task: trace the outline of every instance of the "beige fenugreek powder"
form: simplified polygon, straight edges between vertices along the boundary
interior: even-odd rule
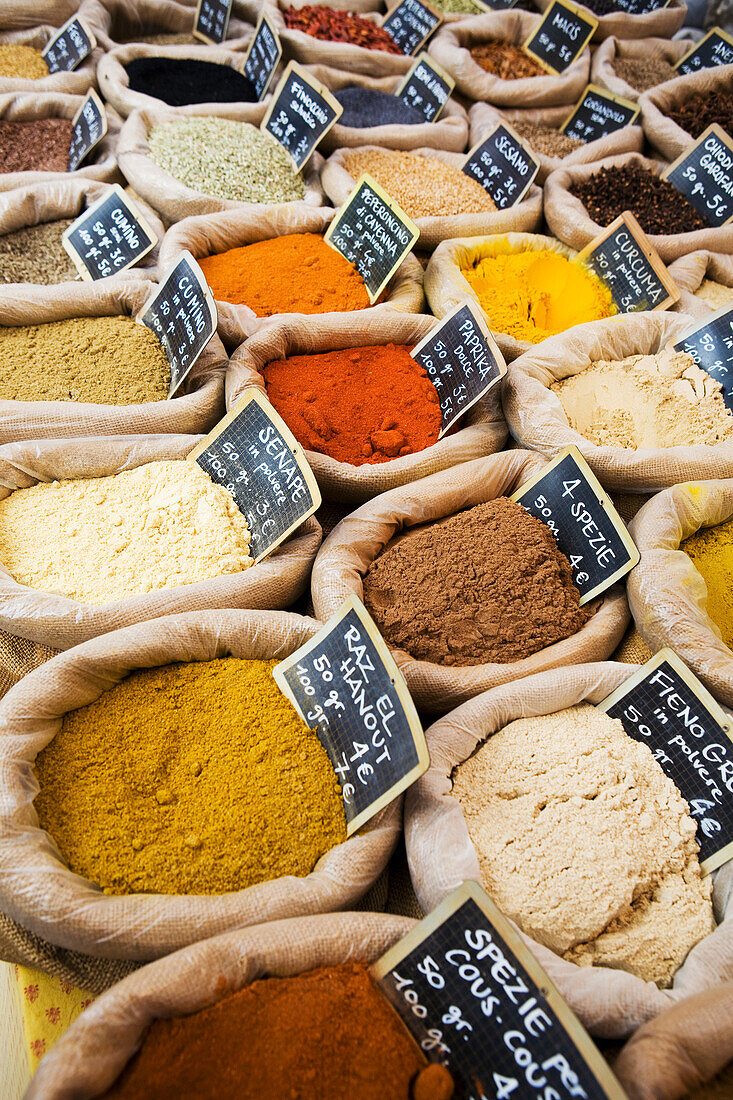
[[[216,485],[196,463],[184,460],[151,462],[135,469],[106,477],[41,483],[16,491],[0,503],[0,560],[18,583],[88,604],[99,604],[239,572],[252,565],[249,528],[232,497],[222,486]]]
[[[477,852],[483,884],[496,903],[534,939],[581,966],[603,965],[633,973],[666,988],[691,948],[714,929],[710,878],[701,878],[695,824],[681,795],[646,746],[627,736],[620,721],[585,703],[556,713],[514,721],[491,737],[454,774],[453,793],[463,808],[469,834]]]

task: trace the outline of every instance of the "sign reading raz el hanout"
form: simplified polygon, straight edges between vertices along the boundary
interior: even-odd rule
[[[692,145],[663,172],[662,177],[670,182],[679,192],[685,196],[711,227],[718,228],[729,223],[733,217],[733,142],[727,133],[717,124],[711,124]]]
[[[531,186],[539,169],[539,162],[507,123],[500,123],[468,153],[461,171],[479,182],[491,197],[498,209],[506,209],[520,202]]]
[[[194,37],[209,43],[218,44],[226,39],[233,0],[199,0],[194,17]]]
[[[155,247],[157,237],[132,199],[128,197],[120,185],[116,184],[84,211],[62,234],[62,244],[85,281],[96,281],[117,274],[135,265]]]
[[[609,288],[619,313],[665,309],[680,299],[680,291],[633,214],[626,210],[606,228],[576,256],[576,261],[586,264]]]
[[[318,143],[343,113],[343,108],[325,86],[320,83],[295,62],[290,61],[272,97],[272,101],[261,123],[261,128],[277,139],[295,163],[296,168],[301,169],[315,149]]]
[[[579,7],[567,0],[553,0],[537,28],[532,33],[523,45],[524,51],[533,58],[547,71],[554,74],[563,72],[579,57],[595,32],[598,22],[588,13],[587,9]]]

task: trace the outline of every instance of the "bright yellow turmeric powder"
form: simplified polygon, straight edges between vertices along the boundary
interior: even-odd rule
[[[308,729],[276,685],[271,672],[275,662],[228,658],[210,661],[183,663],[136,671],[92,703],[67,714],[58,733],[37,758],[35,768],[41,791],[34,800],[41,827],[50,833],[71,870],[99,885],[107,893],[216,894],[240,889],[285,875],[306,876],[325,852],[346,839],[346,821],[340,789],[333,767],[315,732]]]
[[[707,591],[707,613],[720,630],[723,642],[733,650],[733,585],[731,581],[733,574],[733,519],[714,527],[701,529],[682,543],[680,548],[689,556],[698,572],[706,583]]]
[[[477,295],[493,330],[533,344],[576,325],[610,316],[616,312],[610,290],[587,268],[551,250],[505,251],[500,243],[491,255],[482,250],[470,265],[462,268],[461,272]]]

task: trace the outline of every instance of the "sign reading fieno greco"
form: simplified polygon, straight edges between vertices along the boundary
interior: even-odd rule
[[[353,264],[362,276],[371,304],[375,302],[419,237],[419,230],[401,209],[366,172],[358,181],[354,190],[324,236],[324,240]]]
[[[466,881],[372,966],[371,973],[429,1060],[448,1066],[456,1085],[456,1096],[471,1100],[627,1100],[607,1063],[516,930],[476,882]]]
[[[662,177],[670,182],[681,193],[685,196],[711,227],[721,227],[733,219],[733,141],[719,125],[711,124],[692,145],[665,170]]]
[[[688,75],[706,68],[711,68],[722,65],[733,64],[733,38],[719,27],[713,27],[675,66],[678,75]]]
[[[168,397],[172,397],[182,383],[213,336],[217,326],[217,313],[216,306],[202,271],[190,252],[184,251],[164,277],[152,299],[145,306],[136,319],[154,332],[166,353],[171,368],[171,381]]]
[[[380,634],[361,602],[353,594],[311,640],[274,668],[274,678],[309,727],[315,727],[341,784],[349,837],[428,770],[429,756],[422,727],[407,687]]]
[[[388,12],[381,26],[393,39],[404,55],[414,55],[434,32],[443,20],[443,14],[423,0],[402,0]]]
[[[92,150],[106,135],[108,127],[107,116],[101,100],[94,90],[90,91],[72,121],[72,135],[69,153],[68,169],[71,173],[76,170]]]
[[[273,74],[280,60],[282,53],[282,47],[278,34],[263,11],[258,22],[253,39],[243,65],[243,74],[253,85],[258,100],[262,99],[266,93]]]
[[[609,288],[619,313],[665,309],[680,299],[680,291],[633,214],[626,210],[606,228],[577,255],[576,261],[586,264]]]
[[[86,209],[62,234],[62,244],[85,281],[96,281],[124,271],[140,261],[157,244],[157,237],[133,201],[126,196],[119,184],[111,185],[108,192]]]
[[[219,424],[189,456],[217,483],[223,485],[230,493],[247,522],[251,534],[250,551],[256,564],[264,559],[320,506],[321,496],[314,476],[295,438],[259,389],[252,388],[232,408]]]
[[[507,373],[505,361],[479,309],[468,301],[455,307],[412,351],[411,355],[427,372],[437,391],[442,421],[440,436],[444,435],[460,417],[487,393]]]
[[[436,121],[450,96],[455,85],[453,79],[441,69],[439,65],[426,53],[421,53],[407,75],[403,83],[395,94],[400,99],[409,106],[421,112],[429,123]]]
[[[589,143],[634,123],[640,114],[640,107],[634,103],[589,83],[571,114],[560,130],[568,136]]]
[[[537,28],[531,34],[524,44],[523,49],[547,71],[554,74],[564,72],[584,50],[598,26],[598,22],[584,9],[579,8],[568,0],[553,0]]]
[[[539,163],[508,124],[500,123],[487,137],[483,139],[469,152],[462,168],[463,172],[479,182],[484,189],[491,197],[498,209],[504,209],[516,205],[525,195],[531,186],[539,169]]]
[[[319,142],[342,114],[343,108],[329,91],[292,60],[288,65],[273,95],[271,103],[261,124],[261,129],[268,132],[277,139],[290,156],[298,169],[302,168]]]
[[[88,57],[96,46],[96,40],[92,32],[78,16],[73,16],[64,24],[48,43],[42,53],[50,74],[62,71],[72,71]]]
[[[584,605],[631,571],[639,561],[640,555],[623,522],[584,459],[576,447],[571,446],[562,452],[537,475],[510,497],[549,527],[560,549],[570,560],[574,583],[580,592],[580,605]]]
[[[648,746],[665,773],[675,784],[690,808],[691,815],[696,820],[700,862],[703,872],[710,873],[733,857],[733,741],[731,737],[731,720],[695,676],[671,649],[664,648],[600,704],[598,708],[621,720],[627,734]]]
[[[205,42],[219,44],[226,38],[233,0],[199,0],[194,17],[194,28],[193,33],[195,37]]]
[[[723,306],[704,322],[694,327],[672,344],[673,350],[689,354],[700,368],[721,384],[723,401],[728,408],[733,412],[733,306]]]

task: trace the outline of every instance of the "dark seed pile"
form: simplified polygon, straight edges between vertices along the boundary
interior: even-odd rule
[[[679,107],[667,112],[668,116],[679,126],[694,138],[699,137],[710,124],[717,123],[729,134],[733,134],[733,93],[723,91],[702,93],[692,97]]]
[[[228,102],[255,102],[257,97],[252,83],[242,74],[228,65],[186,58],[150,57],[138,57],[125,66],[131,90],[154,97],[173,107],[199,103]]]
[[[412,125],[426,123],[424,115],[395,96],[376,90],[358,87],[347,87],[335,93],[335,97],[344,109],[338,121],[340,125],[357,128],[363,128],[391,124]]]
[[[587,180],[572,189],[572,193],[582,202],[591,218],[604,228],[626,210],[631,210],[646,233],[667,235],[705,229],[708,223],[673,185],[637,165],[630,164],[623,167],[602,168]]]

